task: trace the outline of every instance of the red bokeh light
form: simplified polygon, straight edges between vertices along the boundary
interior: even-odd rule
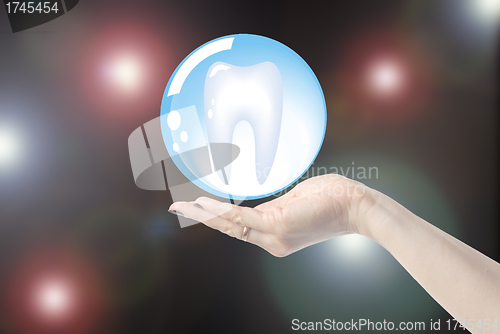
[[[397,60],[389,59],[381,59],[373,62],[367,71],[367,83],[374,94],[378,95],[385,98],[396,95],[404,90],[406,75],[404,68],[399,64]]]
[[[60,252],[50,251],[30,257],[20,263],[13,272],[7,285],[7,307],[14,325],[20,333],[88,333],[96,324],[104,309],[103,290],[97,274],[85,261],[80,258]]]
[[[410,120],[423,111],[430,94],[431,82],[429,75],[428,65],[417,51],[416,47],[407,43],[407,38],[395,32],[384,30],[378,30],[356,39],[348,48],[341,60],[337,73],[339,92],[350,108],[364,119],[381,123],[398,123]]]
[[[33,295],[35,305],[38,313],[48,318],[59,319],[69,316],[74,309],[76,301],[75,296],[77,293],[71,281],[59,275],[55,275],[54,277],[49,277],[40,280],[40,281],[34,288],[31,294]]]
[[[163,93],[169,78],[175,67],[168,39],[159,34],[153,25],[142,22],[128,23],[112,23],[102,28],[100,33],[93,35],[89,42],[82,46],[82,52],[80,56],[79,71],[81,90],[86,103],[92,108],[91,112],[96,112],[101,115],[110,115],[111,117],[133,115],[141,115],[143,111],[159,110]]]

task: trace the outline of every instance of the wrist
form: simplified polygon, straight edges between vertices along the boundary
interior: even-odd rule
[[[393,224],[397,221],[396,217],[401,215],[401,211],[406,209],[389,197],[371,188],[367,187],[363,196],[357,205],[357,214],[354,221],[355,231],[357,233],[367,237],[381,244],[383,236],[387,234],[385,232]]]

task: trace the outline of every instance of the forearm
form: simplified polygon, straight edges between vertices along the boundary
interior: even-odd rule
[[[360,233],[372,238],[392,254],[403,266],[422,286],[430,295],[458,320],[479,319],[497,319],[500,323],[500,264],[418,217],[385,195],[377,193],[364,217],[364,222],[360,228]]]

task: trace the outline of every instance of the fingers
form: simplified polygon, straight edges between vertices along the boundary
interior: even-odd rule
[[[245,226],[231,221],[206,210],[197,203],[189,202],[175,202],[170,208],[170,210],[176,210],[175,214],[180,214],[185,217],[199,221],[208,226],[232,237],[239,239],[243,239],[244,227]],[[259,246],[267,250],[273,246],[273,238],[269,235],[257,229],[250,228],[247,239],[246,241]],[[217,207],[218,212],[224,212],[224,210],[227,206]],[[216,201],[214,201],[220,204],[225,204]],[[207,202],[203,201],[201,202],[205,203]]]
[[[194,202],[199,205],[205,210],[233,223],[266,232],[270,232],[270,227],[266,218],[265,214],[261,211],[251,208],[241,207],[227,203],[223,203],[206,197],[200,197]]]
[[[218,217],[218,216],[206,210],[202,210],[194,205],[194,202],[176,202],[170,207],[169,211],[175,214],[179,214],[186,217],[203,223],[207,221]]]

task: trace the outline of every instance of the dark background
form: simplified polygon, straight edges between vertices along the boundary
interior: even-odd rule
[[[420,216],[492,258],[500,261],[497,208],[497,122],[496,39],[498,20],[489,23],[471,8],[472,1],[200,1],[86,1],[58,19],[33,29],[12,34],[6,13],[0,9],[0,131],[14,133],[17,155],[7,167],[0,167],[0,288],[2,295],[0,313],[0,333],[26,332],[27,323],[35,324],[39,333],[55,331],[51,325],[34,319],[13,301],[22,299],[24,289],[17,284],[27,275],[36,281],[37,269],[26,275],[25,269],[45,259],[61,271],[71,271],[75,262],[90,273],[79,288],[97,299],[96,306],[61,332],[124,333],[290,333],[292,320],[313,321],[368,318],[374,321],[426,321],[451,318],[386,251],[364,239],[352,247],[338,240],[321,243],[283,259],[274,258],[260,249],[199,225],[180,230],[175,217],[166,213],[171,202],[170,193],[141,191],[133,183],[126,139],[135,128],[158,116],[163,91],[175,67],[194,49],[214,38],[235,33],[253,33],[276,39],[296,51],[313,68],[323,88],[329,112],[326,138],[314,166],[377,166],[379,179],[361,180],[399,201]],[[360,96],[349,63],[361,52],[368,62],[371,50],[357,51],[356,45],[379,38],[408,59],[421,85],[395,107]],[[141,86],[133,93],[125,93],[97,75],[100,66],[117,55],[131,51],[141,62]]]

